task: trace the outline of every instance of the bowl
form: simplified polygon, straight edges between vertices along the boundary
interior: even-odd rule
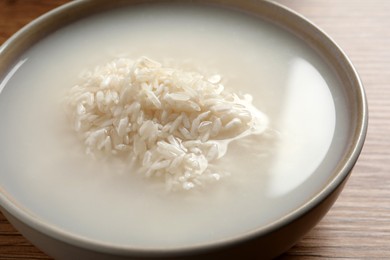
[[[363,87],[351,62],[333,40],[309,21],[291,10],[269,1],[240,2],[231,0],[185,1],[123,1],[82,1],[70,2],[42,16],[23,28],[2,45],[0,52],[0,118],[6,122],[0,141],[2,162],[0,168],[0,208],[9,221],[32,243],[49,255],[57,259],[118,259],[163,258],[196,258],[200,256],[211,259],[228,256],[254,256],[263,259],[276,257],[291,247],[326,214],[342,190],[361,151],[367,130],[367,106]],[[133,202],[149,203],[144,198],[156,195],[154,191],[144,190],[130,185],[123,175],[110,176],[110,170],[98,176],[57,172],[47,175],[40,173],[41,166],[57,160],[48,153],[35,155],[36,144],[33,140],[36,136],[33,108],[46,93],[36,88],[42,81],[59,85],[63,82],[70,82],[80,66],[72,63],[75,59],[82,60],[82,67],[97,63],[101,57],[88,56],[88,52],[95,53],[99,50],[116,55],[125,48],[103,49],[110,40],[125,37],[127,29],[135,38],[126,40],[131,53],[139,49],[156,56],[168,53],[172,35],[189,37],[192,42],[174,48],[180,58],[196,56],[208,66],[215,68],[213,52],[239,49],[236,53],[218,56],[223,63],[240,64],[242,70],[227,69],[233,82],[240,82],[234,78],[247,72],[252,77],[244,83],[249,86],[252,80],[267,86],[252,88],[251,94],[262,103],[262,109],[269,117],[271,124],[271,145],[281,148],[275,153],[267,151],[267,141],[245,144],[266,157],[251,157],[245,150],[239,150],[231,156],[239,161],[232,164],[226,163],[227,167],[243,169],[241,174],[235,174],[227,187],[217,188],[206,196],[201,192],[189,199],[184,195],[177,207],[167,204],[160,209],[159,220],[149,223],[146,216],[155,213],[155,209],[150,207],[139,213],[139,219],[145,218],[140,230],[130,229],[126,220],[132,208],[126,206],[128,189],[134,189],[140,196]],[[253,174],[264,176],[252,186],[261,193],[248,194],[240,187],[241,177],[246,175],[254,158],[261,164]],[[189,220],[188,230],[159,234],[159,227],[173,225],[169,214],[179,214],[185,210],[193,215],[182,214]],[[143,19],[141,25],[157,28],[158,45],[151,34],[139,36],[134,30],[140,25],[130,19]],[[22,121],[12,116],[14,106],[22,102],[33,105],[18,111],[26,117]],[[38,151],[50,151],[54,139],[42,138]],[[236,201],[224,201],[225,194],[235,194]],[[173,19],[183,19],[183,27],[172,29],[177,22]],[[251,73],[250,66],[260,59],[264,60]],[[192,206],[203,213],[204,221],[195,214]],[[230,26],[212,24],[222,18]],[[164,15],[156,14],[156,6],[163,7]],[[231,37],[221,45],[217,37]],[[12,146],[15,135],[20,138],[19,144]],[[191,35],[199,36],[208,35],[197,42]],[[290,129],[295,135],[283,134],[283,129]],[[197,16],[202,15],[202,20],[186,20]],[[150,40],[140,46],[139,38]],[[106,30],[106,37],[95,33]],[[164,199],[169,201],[172,195],[163,195]],[[119,33],[112,30],[121,25]],[[236,18],[246,20],[236,24]],[[241,88],[249,93],[251,88]],[[11,126],[20,126],[16,131]],[[67,165],[56,165],[61,169]],[[196,202],[199,196],[203,202]],[[106,194],[101,195],[101,187]],[[296,152],[303,151],[295,157]]]

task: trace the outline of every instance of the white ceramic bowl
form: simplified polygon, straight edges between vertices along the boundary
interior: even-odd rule
[[[30,206],[22,204],[13,197],[7,172],[0,172],[0,208],[12,224],[30,241],[49,255],[59,259],[121,259],[149,257],[195,257],[200,254],[209,258],[232,256],[254,256],[266,258],[272,258],[282,253],[293,245],[325,215],[340,193],[362,149],[367,127],[367,107],[363,87],[353,66],[341,49],[323,32],[307,20],[295,13],[273,2],[263,1],[204,0],[206,1],[191,1],[197,3],[232,8],[254,14],[264,22],[273,24],[301,39],[304,43],[322,58],[323,62],[330,67],[334,78],[338,79],[337,90],[331,88],[330,92],[336,91],[343,94],[338,99],[342,106],[335,106],[336,122],[332,144],[319,169],[328,169],[325,173],[327,177],[326,183],[316,190],[313,195],[304,199],[303,203],[281,216],[272,220],[266,225],[261,225],[249,231],[219,240],[177,247],[156,247],[152,248],[103,242],[91,237],[86,237],[69,230],[64,229],[50,223],[43,218],[25,209]],[[128,1],[86,1],[71,2],[48,13],[29,24],[4,43],[0,50],[0,96],[7,87],[6,83],[13,74],[19,57],[33,46],[40,44],[41,39],[57,30],[92,14],[109,11],[113,8],[132,6],[144,3],[150,4],[154,2],[138,0]],[[345,123],[336,116],[341,113],[347,115],[348,119]],[[1,147],[2,152],[8,147]],[[21,185],[22,181],[15,186]]]

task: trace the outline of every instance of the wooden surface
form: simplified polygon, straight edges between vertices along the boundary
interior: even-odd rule
[[[304,15],[332,36],[350,57],[359,72],[365,86],[369,103],[370,121],[369,130],[364,149],[350,179],[338,200],[323,220],[294,247],[284,254],[280,259],[327,259],[331,258],[341,259],[345,258],[356,259],[390,259],[390,85],[390,0],[301,0],[297,1],[285,0],[277,0]],[[64,0],[0,0],[0,45],[21,27],[36,17],[57,6],[68,1]],[[49,258],[23,238],[8,222],[0,212],[0,259],[45,259]]]

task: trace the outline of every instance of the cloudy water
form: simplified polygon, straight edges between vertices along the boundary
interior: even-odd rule
[[[54,33],[37,44],[21,57],[20,62],[1,83],[0,104],[0,183],[3,188],[31,213],[57,227],[94,240],[122,245],[149,247],[169,247],[184,246],[214,241],[239,235],[252,229],[264,226],[278,219],[309,200],[314,193],[326,184],[346,137],[346,115],[343,111],[343,95],[337,90],[339,81],[311,48],[292,35],[255,17],[242,13],[210,7],[141,5],[133,8],[124,8],[93,16],[70,25]],[[136,58],[147,56],[158,61],[173,61],[223,76],[225,86],[237,92],[252,94],[254,105],[269,117],[269,128],[264,135],[246,137],[230,144],[227,155],[219,161],[220,170],[230,172],[229,176],[195,191],[167,193],[162,183],[138,176],[119,161],[96,161],[86,155],[81,144],[69,129],[61,103],[65,91],[77,83],[79,73],[87,68],[92,68],[118,56]],[[343,129],[337,140],[333,136],[336,129]]]

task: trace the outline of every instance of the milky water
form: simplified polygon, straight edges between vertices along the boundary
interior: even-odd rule
[[[0,182],[5,191],[30,213],[59,228],[90,239],[127,246],[162,247],[177,247],[214,241],[236,236],[271,223],[306,202],[327,182],[335,165],[334,159],[342,152],[346,137],[347,122],[342,93],[337,89],[339,82],[312,49],[294,36],[257,18],[241,13],[208,7],[162,6],[139,6],[131,9],[123,9],[94,16],[65,27],[41,41],[21,57],[19,62],[0,85]],[[233,142],[219,166],[221,170],[231,172],[230,176],[196,191],[168,193],[164,189],[164,184],[137,176],[117,162],[95,161],[83,153],[83,148],[67,127],[60,101],[64,91],[76,83],[79,72],[121,55],[133,58],[144,56],[157,60],[173,60],[223,75],[227,87],[253,96],[255,106],[269,116],[270,125],[266,135],[249,137]],[[336,140],[333,133],[339,132]]]

